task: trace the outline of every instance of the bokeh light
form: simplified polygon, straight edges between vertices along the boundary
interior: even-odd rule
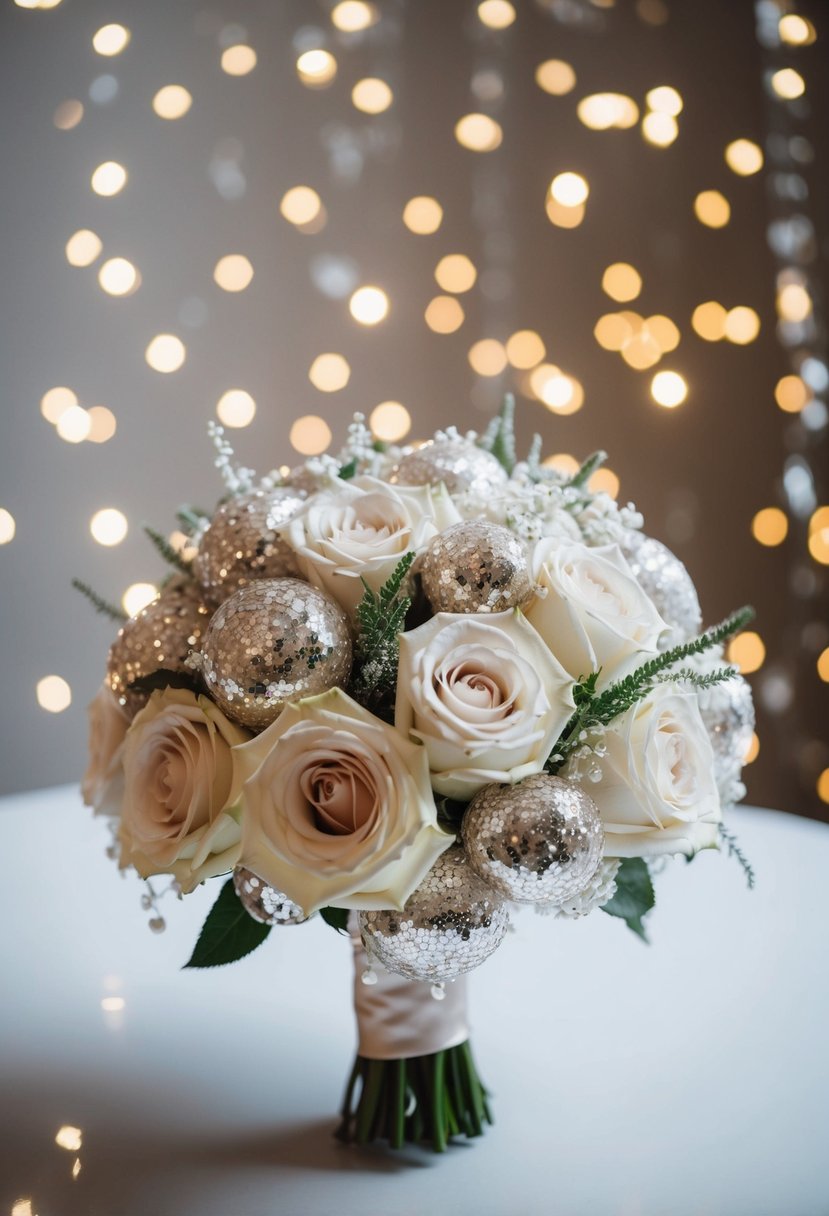
[[[798,46],[807,45],[815,41],[816,35],[815,28],[809,20],[798,14],[791,13],[780,17],[778,25],[778,31],[781,41],[789,45]]]
[[[350,378],[351,371],[349,363],[342,354],[329,352],[317,356],[310,367],[308,375],[311,382],[318,390],[325,392],[334,392],[339,391],[346,387]]]
[[[546,354],[545,345],[539,334],[532,330],[521,330],[511,334],[506,343],[506,354],[510,364],[517,369],[531,369],[543,360]]]
[[[627,263],[620,262],[612,264],[605,269],[602,279],[602,288],[607,295],[618,302],[628,302],[638,297],[642,288],[642,280],[640,275],[633,266]]]
[[[96,233],[88,229],[80,229],[73,234],[66,243],[65,250],[67,260],[70,265],[77,267],[86,267],[92,264],[100,255],[102,248],[102,241]]]
[[[331,84],[337,75],[337,61],[331,53],[321,48],[307,50],[299,56],[296,63],[296,68],[300,81],[309,88],[324,88]]]
[[[373,4],[367,3],[362,0],[341,0],[333,9],[331,13],[331,20],[335,27],[343,32],[352,33],[364,30],[375,24],[379,17],[377,10]]]
[[[78,398],[74,391],[65,386],[57,386],[46,391],[41,399],[40,406],[41,413],[46,420],[54,425],[58,423],[61,416],[70,408],[78,405]]]
[[[91,187],[94,192],[103,197],[111,197],[119,193],[127,182],[128,175],[126,170],[119,162],[108,161],[101,164],[96,168],[91,177]]]
[[[477,8],[477,13],[480,20],[487,27],[499,30],[509,27],[516,19],[516,11],[512,3],[507,0],[481,0]]]
[[[585,203],[589,195],[589,185],[585,178],[579,174],[569,171],[558,174],[552,181],[549,189],[551,198],[561,206],[571,208],[577,207]]]
[[[114,296],[124,296],[133,293],[140,284],[140,276],[135,266],[125,258],[117,257],[106,261],[101,265],[98,275],[98,281],[102,289],[108,294]]]
[[[378,78],[364,78],[357,82],[353,87],[351,95],[352,102],[356,109],[368,114],[375,115],[386,111],[392,104],[394,99],[392,90],[386,82]]]
[[[450,296],[439,296],[432,299],[428,305],[424,314],[426,322],[430,329],[439,334],[449,334],[457,331],[464,322],[465,316],[463,308],[458,300]]]
[[[776,301],[776,306],[778,314],[782,320],[794,323],[802,322],[811,315],[813,308],[812,301],[808,291],[801,283],[791,282],[781,287],[777,294]]]
[[[455,124],[455,137],[462,146],[470,150],[478,152],[491,152],[499,147],[503,138],[503,132],[500,124],[487,115],[479,113],[472,113],[464,116]]]
[[[95,51],[102,56],[111,57],[121,53],[129,43],[131,35],[129,30],[121,24],[113,23],[99,28],[92,38],[92,44]]]
[[[317,415],[306,415],[296,420],[293,424],[290,431],[290,441],[293,447],[301,454],[305,456],[319,455],[329,447],[332,439],[332,433],[326,421]]]
[[[784,511],[777,507],[768,507],[760,510],[754,515],[751,525],[751,531],[754,538],[761,544],[767,547],[779,546],[785,540],[788,533],[788,519]]]
[[[155,336],[148,345],[145,351],[145,360],[151,368],[161,373],[168,374],[179,370],[185,361],[186,357],[186,346],[176,335],[164,333]]]
[[[727,311],[723,305],[716,301],[707,301],[695,307],[692,317],[692,326],[695,332],[706,341],[719,341],[725,338],[726,328]]]
[[[60,676],[52,674],[43,677],[36,683],[36,699],[41,708],[52,713],[61,713],[71,705],[71,688],[67,681]]]
[[[727,646],[727,661],[737,666],[742,674],[750,674],[760,669],[766,657],[766,651],[765,646],[759,634],[753,631],[743,631],[735,636]]]
[[[108,442],[115,435],[117,428],[117,421],[112,411],[104,406],[97,405],[89,408],[87,412],[89,419],[89,429],[87,438],[90,442],[103,443]]]
[[[657,86],[648,91],[645,99],[649,108],[653,111],[676,117],[683,109],[683,99],[677,90],[670,86]]]
[[[468,360],[471,367],[478,375],[488,377],[499,375],[507,365],[507,355],[503,344],[495,339],[482,339],[472,345],[468,353]]]
[[[135,616],[152,602],[158,596],[158,588],[152,583],[139,582],[130,585],[125,591],[121,599],[122,607],[129,617]]]
[[[103,546],[112,547],[122,542],[128,533],[128,522],[124,514],[116,508],[103,508],[95,513],[92,517],[89,525],[91,534],[94,540]]]
[[[235,293],[245,290],[251,282],[254,276],[254,270],[250,260],[243,254],[229,254],[222,257],[217,263],[214,269],[213,277],[218,286],[228,292]]]
[[[829,766],[820,773],[816,783],[816,791],[818,796],[822,802],[829,804]]]
[[[184,86],[172,84],[160,88],[153,98],[152,107],[157,116],[170,121],[178,119],[185,115],[190,109],[192,105],[192,95]]]
[[[283,217],[291,223],[299,227],[312,223],[320,214],[322,210],[322,202],[317,192],[309,186],[299,185],[290,189],[284,194],[280,203],[280,211]]]
[[[84,113],[84,106],[78,99],[68,99],[58,105],[53,114],[53,124],[59,130],[66,131],[74,129],[82,120]]]
[[[374,286],[363,286],[355,291],[352,295],[349,302],[349,310],[353,318],[361,324],[367,326],[373,326],[383,321],[388,314],[389,308],[389,300],[387,294],[381,288]]]
[[[443,218],[443,209],[437,200],[429,196],[417,196],[412,198],[406,203],[403,213],[403,222],[411,232],[421,235],[428,235],[438,231]]]
[[[226,48],[222,53],[220,62],[222,70],[230,76],[238,77],[246,75],[253,71],[257,63],[257,54],[251,46],[239,43]]]
[[[759,172],[763,166],[764,160],[762,151],[756,143],[747,139],[739,139],[730,143],[725,150],[725,156],[726,162],[733,172],[741,176],[749,176]]]
[[[706,226],[717,229],[728,225],[731,213],[730,204],[723,194],[716,190],[706,190],[697,194],[694,203],[694,209],[697,219]]]
[[[444,291],[456,293],[465,293],[473,287],[477,278],[477,271],[473,263],[465,254],[451,254],[443,257],[439,262],[435,270],[435,278],[438,284]]]
[[[775,401],[781,410],[788,413],[798,413],[805,407],[811,396],[809,389],[801,377],[793,373],[780,378],[775,387]]]
[[[658,111],[650,111],[642,118],[642,134],[647,142],[658,147],[667,147],[677,139],[679,129],[676,120],[671,114]]]
[[[669,353],[679,345],[680,339],[680,331],[674,322],[667,316],[659,314],[647,317],[643,324],[643,328],[657,344],[662,354]]]
[[[539,64],[535,71],[535,81],[542,90],[554,96],[562,96],[572,91],[576,84],[576,74],[573,68],[568,62],[558,59],[550,59]]]
[[[786,67],[774,72],[771,78],[771,86],[777,96],[785,100],[793,100],[803,95],[806,87],[803,77],[794,69]]]
[[[631,98],[624,94],[610,93],[599,93],[586,96],[578,103],[577,112],[578,117],[585,126],[592,130],[627,129],[635,126],[639,118],[639,108]]]
[[[572,455],[567,453],[556,453],[544,459],[542,463],[543,467],[552,469],[564,476],[571,477],[579,471],[580,465],[579,461]]]
[[[16,530],[16,523],[12,514],[6,508],[0,508],[0,545],[4,545],[9,543],[13,540]]]
[[[614,499],[618,497],[620,486],[620,481],[617,475],[610,469],[605,466],[596,470],[589,479],[587,485],[588,490],[593,493],[605,493]]]
[[[256,404],[254,399],[247,391],[240,389],[229,389],[221,396],[216,407],[216,412],[220,420],[224,425],[235,428],[247,427],[252,421],[256,412]]]
[[[87,410],[76,404],[61,412],[56,424],[56,433],[62,440],[74,444],[82,442],[88,438],[91,430],[92,420]]]
[[[760,330],[760,317],[753,308],[746,306],[736,306],[728,311],[725,318],[724,327],[725,338],[732,343],[739,345],[746,345],[756,339]]]
[[[404,405],[396,401],[387,401],[378,405],[372,410],[369,420],[371,429],[377,438],[385,442],[393,443],[400,442],[409,433],[412,423],[410,413]]]
[[[818,675],[821,681],[829,683],[829,646],[821,652],[816,663]]]
[[[629,319],[621,313],[610,313],[602,315],[597,321],[593,332],[598,344],[607,350],[620,352],[626,343],[633,335],[633,328]]]
[[[688,392],[688,385],[683,376],[673,371],[660,371],[654,375],[651,384],[651,393],[655,402],[662,407],[672,409],[680,405],[686,400]]]

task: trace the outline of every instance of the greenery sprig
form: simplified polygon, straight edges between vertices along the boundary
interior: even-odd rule
[[[192,566],[190,562],[184,560],[180,554],[174,549],[165,536],[148,525],[144,525],[143,530],[165,561],[183,573],[188,575],[192,574]]]
[[[355,662],[350,691],[355,698],[368,707],[378,710],[385,705],[386,711],[395,689],[399,651],[398,633],[403,629],[406,615],[411,605],[411,599],[404,589],[415,554],[410,551],[398,562],[389,578],[377,592],[373,591],[363,579],[364,595],[357,609],[358,634],[355,651]]]
[[[478,442],[479,446],[493,454],[507,473],[511,474],[517,461],[514,424],[515,412],[515,399],[513,394],[508,393],[498,414],[491,421]]]
[[[756,879],[755,872],[738,843],[736,836],[721,822],[718,826],[719,836],[725,845],[728,855],[735,858],[741,866],[746,877],[748,889],[754,889]]]
[[[580,488],[585,487],[593,473],[603,465],[607,458],[607,453],[601,450],[597,450],[584,460],[577,472],[573,475],[567,483],[569,487]]]
[[[72,587],[78,591],[88,599],[96,611],[117,621],[124,621],[128,619],[128,615],[123,609],[100,596],[90,585],[77,578],[72,578]]]

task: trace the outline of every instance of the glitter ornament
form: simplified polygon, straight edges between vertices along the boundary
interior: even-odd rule
[[[289,544],[277,534],[277,530],[291,519],[305,504],[306,494],[295,487],[279,487],[271,490],[256,490],[230,498],[218,508],[202,538],[194,564],[194,572],[204,588],[206,597],[217,605],[241,587],[255,580],[298,575],[298,567],[294,553]]]
[[[696,588],[683,563],[662,543],[639,532],[631,531],[620,546],[639,583],[671,630],[660,639],[659,649],[663,651],[695,637],[702,628],[702,616]]]
[[[484,962],[503,940],[509,923],[508,911],[504,901],[473,872],[461,847],[451,846],[439,859],[406,903],[404,910],[362,911],[359,917],[359,928],[366,950],[389,970],[406,978],[439,984],[472,970]]]
[[[484,787],[471,801],[462,821],[462,839],[470,864],[476,873],[500,895],[518,903],[565,903],[587,887],[598,869],[603,853],[604,834],[598,809],[592,799],[575,783],[545,774],[532,775],[514,786],[492,784]]]
[[[702,718],[710,738],[714,754],[714,774],[723,805],[731,805],[745,797],[745,788],[741,780],[741,771],[752,740],[755,724],[755,713],[750,685],[743,677],[736,675],[707,689],[698,689],[698,699]]]
[[[526,552],[522,543],[509,529],[486,521],[470,521],[452,525],[432,539],[424,553],[420,568],[423,589],[435,612],[468,613],[502,611],[525,604],[533,592]]]
[[[436,485],[443,483],[450,493],[470,492],[474,496],[485,498],[490,497],[494,489],[503,487],[508,479],[507,473],[495,456],[466,439],[437,439],[402,457],[393,480],[402,485]]]
[[[107,682],[120,703],[131,718],[148,702],[150,692],[133,691],[131,687],[135,681],[161,669],[187,673],[192,678],[192,674],[185,661],[190,652],[199,645],[210,618],[210,609],[205,605],[201,588],[191,580],[177,577],[165,587],[158,598],[125,623],[110,648],[107,667]]]
[[[274,721],[287,702],[321,693],[334,686],[345,687],[351,670],[352,646],[346,615],[332,599],[308,583],[295,578],[257,579],[224,601],[210,621],[202,646],[202,675],[209,694],[230,718],[258,731]]]
[[[243,867],[234,869],[233,880],[235,891],[248,914],[256,921],[269,925],[293,925],[303,923],[308,919],[302,909],[281,892],[265,883],[249,870]]]

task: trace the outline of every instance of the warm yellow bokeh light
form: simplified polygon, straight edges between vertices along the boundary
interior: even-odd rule
[[[0,508],[0,545],[4,545],[9,543],[13,540],[16,530],[16,523],[12,514],[6,508]]]
[[[378,78],[364,78],[357,82],[352,89],[351,97],[353,105],[362,112],[373,115],[381,113],[388,109],[392,104],[394,98],[392,90],[386,82]]]
[[[239,428],[248,426],[252,421],[256,412],[256,404],[254,399],[247,391],[240,389],[229,389],[221,396],[216,407],[217,415],[223,424],[230,427]]]
[[[53,114],[53,122],[55,127],[60,130],[67,131],[75,128],[82,120],[84,113],[84,106],[78,99],[68,99],[58,105]]]
[[[55,1143],[60,1147],[68,1151],[76,1152],[80,1151],[82,1144],[82,1129],[69,1125],[65,1125],[60,1127],[55,1137]]]
[[[639,371],[644,371],[654,366],[660,361],[662,354],[661,348],[653,336],[643,326],[639,329],[634,331],[633,335],[626,341],[622,348],[621,353],[623,360],[632,368]]]
[[[829,506],[820,506],[812,514],[809,521],[809,532],[810,534],[817,530],[825,528],[829,528]]]
[[[106,406],[93,406],[87,411],[90,423],[87,439],[91,442],[98,443],[103,443],[108,441],[116,434],[117,422],[114,414]]]
[[[739,139],[730,143],[725,150],[725,160],[732,171],[741,176],[749,176],[758,172],[763,166],[764,160],[761,148],[755,142],[745,139]]]
[[[808,542],[809,552],[812,558],[821,565],[829,565],[829,519],[822,527],[811,527]]]
[[[298,226],[308,224],[317,218],[322,208],[322,203],[319,195],[311,187],[300,185],[290,189],[283,195],[280,205],[280,212],[285,219]]]
[[[672,352],[679,345],[680,337],[679,329],[669,317],[660,314],[656,314],[645,319],[643,328],[654,340],[663,354]]]
[[[632,265],[622,262],[609,265],[605,270],[602,279],[602,288],[607,295],[618,302],[628,302],[638,297],[642,288],[642,280],[640,275]]]
[[[579,380],[556,369],[554,373],[543,382],[539,396],[544,405],[552,412],[559,415],[569,415],[578,411],[584,403],[584,390]]]
[[[706,341],[717,341],[725,339],[727,311],[723,305],[716,301],[707,301],[697,306],[692,315],[692,326],[695,332]]]
[[[771,84],[774,91],[779,97],[785,100],[793,100],[803,95],[806,87],[803,77],[795,70],[791,68],[784,68],[772,73]]]
[[[577,110],[578,119],[591,130],[626,129],[633,127],[639,119],[639,108],[631,97],[615,93],[599,93],[586,96],[578,103]]]
[[[372,410],[369,420],[371,429],[375,436],[383,442],[394,443],[401,441],[409,432],[412,426],[410,413],[403,404],[395,401],[387,401],[378,405]]]
[[[127,535],[128,527],[128,522],[125,516],[120,510],[113,508],[105,508],[96,512],[92,517],[90,523],[90,531],[95,541],[104,546],[110,547],[121,543]]]
[[[503,132],[500,124],[487,115],[478,113],[464,115],[455,125],[455,136],[458,142],[465,148],[478,152],[489,152],[499,148],[503,138]]]
[[[804,286],[798,283],[788,283],[779,290],[776,299],[777,312],[781,319],[788,322],[798,323],[804,321],[811,315],[813,308],[811,296]]]
[[[91,177],[91,188],[97,194],[104,197],[111,197],[119,193],[126,183],[128,175],[126,170],[120,163],[109,161],[101,164],[96,168]]]
[[[721,228],[728,224],[731,213],[730,204],[723,194],[716,190],[707,190],[699,193],[696,197],[694,203],[694,209],[697,219],[706,226],[713,228]]]
[[[32,1203],[31,1198],[23,1197],[15,1201],[12,1205],[11,1212],[11,1216],[36,1216]],[[16,0],[16,3],[21,4],[22,7],[32,7],[31,3],[21,3],[21,0]]]
[[[756,760],[760,751],[760,743],[759,738],[756,732],[752,732],[752,735],[749,744],[743,757],[743,765],[747,766]]]
[[[575,208],[585,203],[589,195],[589,185],[585,178],[579,174],[572,172],[564,172],[556,176],[552,181],[549,189],[550,197],[561,206]]]
[[[817,671],[821,681],[829,683],[829,646],[822,651],[817,660]]]
[[[574,70],[568,62],[557,59],[550,59],[539,64],[535,71],[535,81],[542,90],[554,96],[562,96],[572,91],[576,83],[576,75]]]
[[[825,768],[820,774],[816,783],[816,793],[822,802],[829,804],[829,768]]]
[[[368,326],[373,326],[383,321],[388,314],[389,308],[389,300],[385,291],[375,286],[363,286],[354,292],[349,301],[349,310],[353,318],[361,324]]]
[[[594,336],[599,345],[604,349],[612,351],[621,351],[626,343],[633,335],[633,328],[629,320],[620,313],[609,313],[600,317],[594,328]]]
[[[593,493],[605,493],[614,499],[618,497],[620,486],[620,482],[618,477],[610,468],[602,467],[592,474],[587,484],[588,490]]]
[[[445,291],[455,293],[463,293],[469,291],[474,285],[477,278],[477,271],[471,260],[465,254],[451,254],[443,257],[437,265],[434,273],[437,283]]]
[[[70,408],[78,405],[77,395],[69,388],[65,386],[57,386],[47,391],[40,400],[40,411],[44,418],[55,426],[62,415]]]
[[[331,13],[331,20],[335,27],[344,32],[350,33],[362,31],[375,24],[378,19],[378,13],[373,4],[367,3],[362,0],[342,0],[334,8]]]
[[[407,228],[415,234],[428,235],[437,231],[441,224],[443,216],[443,209],[437,200],[429,196],[417,196],[412,198],[406,203],[403,213],[403,221]]]
[[[244,290],[248,287],[254,276],[254,270],[250,261],[245,255],[237,254],[230,254],[222,257],[217,263],[214,269],[213,277],[218,286],[228,292],[239,292]]]
[[[67,709],[71,703],[71,689],[66,680],[57,675],[49,675],[40,679],[36,685],[36,696],[39,706],[46,711],[53,713],[59,713]],[[56,1141],[61,1147],[70,1148],[71,1146],[60,1139],[62,1132],[78,1130],[61,1128],[56,1137]]]
[[[316,357],[310,367],[308,375],[311,382],[318,390],[325,392],[334,392],[342,390],[349,382],[351,371],[350,366],[345,357],[337,353],[327,352]]]
[[[122,25],[114,23],[99,28],[93,37],[92,44],[95,51],[102,56],[114,56],[122,52],[129,43],[131,35],[129,30]]]
[[[67,242],[65,248],[66,258],[70,265],[77,267],[86,267],[92,264],[100,255],[102,248],[102,241],[96,233],[87,229],[81,229],[74,233]]]
[[[151,603],[158,595],[158,589],[154,584],[138,582],[131,585],[126,589],[121,599],[122,607],[129,617],[134,617]]]
[[[228,75],[239,77],[249,74],[257,65],[257,54],[251,46],[244,44],[236,44],[225,49],[221,56],[221,68]]]
[[[759,635],[753,631],[745,631],[736,635],[729,643],[727,649],[727,661],[737,666],[742,674],[749,674],[758,670],[762,665],[765,659],[766,653],[765,645]]]
[[[92,421],[89,412],[78,405],[72,405],[61,413],[56,424],[56,433],[63,440],[70,443],[80,443],[88,438],[91,430]]]
[[[678,135],[678,125],[675,118],[671,114],[659,111],[651,111],[644,116],[642,123],[642,133],[646,141],[657,147],[667,147],[675,141]]]
[[[729,310],[726,315],[724,325],[724,335],[727,340],[737,345],[745,345],[756,339],[760,330],[760,318],[755,310],[746,306],[738,306]]]
[[[510,364],[517,369],[530,369],[534,367],[544,359],[546,352],[545,345],[539,334],[532,330],[521,330],[511,334],[506,343],[506,354]]]
[[[432,299],[426,309],[424,314],[426,322],[430,329],[439,334],[448,334],[457,331],[463,323],[465,316],[463,308],[458,300],[450,296],[439,296]]]
[[[780,18],[778,25],[778,31],[781,41],[789,45],[800,46],[810,44],[815,41],[816,35],[815,28],[809,20],[797,14],[786,14]]]
[[[316,88],[323,88],[331,84],[337,73],[337,61],[331,53],[323,49],[312,49],[301,54],[296,61],[296,69],[302,83],[309,87]]]
[[[125,258],[118,257],[106,260],[100,268],[98,275],[98,281],[102,289],[108,294],[115,296],[124,296],[132,293],[140,285],[140,276],[135,266]]]
[[[545,458],[542,462],[543,467],[552,469],[565,476],[571,477],[579,471],[580,467],[580,463],[574,456],[564,453],[558,453]]]
[[[783,411],[789,413],[798,413],[803,409],[809,400],[811,395],[808,387],[800,376],[790,374],[782,377],[776,384],[774,394],[777,405]]]
[[[468,353],[468,360],[471,367],[478,375],[487,377],[499,375],[505,368],[507,364],[507,355],[503,344],[495,339],[483,339],[473,344]]]
[[[670,86],[658,86],[648,91],[646,95],[646,102],[650,109],[656,112],[664,113],[675,117],[683,110],[683,99],[677,90]]]
[[[332,439],[332,434],[330,428],[324,419],[316,415],[306,415],[298,419],[292,424],[289,437],[292,445],[299,453],[306,456],[319,455],[329,447]]]
[[[504,29],[510,26],[516,19],[516,11],[512,3],[507,0],[481,0],[477,8],[478,17],[483,24],[492,29]]]
[[[172,121],[184,116],[190,109],[192,105],[192,95],[184,86],[173,84],[162,87],[157,91],[152,102],[152,107],[155,113],[163,119]]]
[[[586,207],[584,203],[577,206],[568,206],[560,203],[549,194],[544,202],[547,216],[551,223],[558,227],[569,229],[577,228],[582,222],[586,213]]]
[[[182,367],[186,357],[186,349],[184,344],[177,336],[170,334],[159,334],[152,339],[145,350],[145,359],[149,366],[159,372],[166,374],[173,373]]]
[[[687,399],[688,387],[686,380],[678,373],[671,371],[661,371],[655,374],[651,382],[651,393],[654,400],[660,406],[672,409],[680,405]]]
[[[777,507],[762,508],[752,518],[751,529],[754,539],[764,546],[771,547],[779,545],[785,540],[788,533],[788,519],[784,511]]]

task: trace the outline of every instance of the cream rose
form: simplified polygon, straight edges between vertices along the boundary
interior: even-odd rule
[[[173,873],[185,893],[205,879],[230,870],[237,861],[241,834],[238,803],[242,781],[235,771],[233,749],[251,738],[250,733],[228,720],[211,700],[182,689],[167,688],[154,694],[132,722],[124,743],[124,795],[121,825],[121,866],[133,865],[143,877],[159,873]]]
[[[87,769],[82,780],[81,789],[84,804],[93,808],[97,815],[120,816],[124,789],[123,768],[123,745],[130,721],[105,681],[88,708],[89,735],[88,740],[89,759]]]
[[[518,609],[481,617],[471,614],[440,613],[417,629],[401,634],[395,721],[399,731],[423,743],[428,758],[434,790],[453,798],[467,801],[483,786],[493,782],[514,783],[541,770],[574,708],[571,679]]]
[[[667,684],[656,689],[647,699],[625,712],[605,730],[606,754],[595,759],[602,777],[588,789],[599,809],[605,830],[605,855],[609,857],[649,857],[665,854],[693,854],[699,850],[716,846],[721,810],[714,774],[714,756],[694,693],[675,690]],[[560,775],[569,776],[567,765]]]
[[[409,551],[420,552],[433,536],[461,518],[444,487],[424,486],[392,486],[368,476],[343,483],[343,488],[332,493],[320,493],[310,500],[307,508],[286,525],[280,533],[294,549],[304,576],[315,585],[332,596],[348,613],[353,614],[364,593],[362,578],[373,590],[378,590],[389,577],[402,557]]]
[[[367,711],[337,688],[286,706],[277,721],[237,752],[244,779],[241,864],[287,895],[308,914],[324,906],[365,909],[400,908],[453,838],[438,828],[425,751]]]
[[[553,538],[545,538],[536,544],[532,552],[531,569],[540,593],[525,607],[526,616],[570,675],[577,679],[601,668],[600,688],[618,679],[655,654],[659,637],[668,627],[638,583],[620,549],[615,544],[590,548],[582,544],[563,544]]]

